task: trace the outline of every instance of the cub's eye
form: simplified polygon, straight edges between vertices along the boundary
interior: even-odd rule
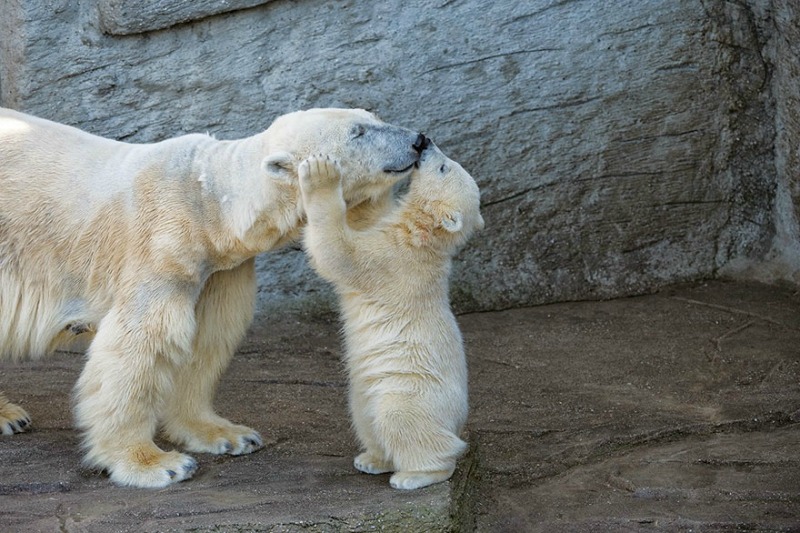
[[[354,139],[362,136],[366,133],[366,129],[364,125],[359,124],[359,125],[354,126],[351,130],[351,138]]]

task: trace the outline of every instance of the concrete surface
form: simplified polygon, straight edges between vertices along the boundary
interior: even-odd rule
[[[0,366],[0,388],[32,413],[35,428],[28,434],[0,438],[0,531],[459,531],[502,532],[543,531],[800,531],[800,293],[797,288],[743,283],[712,282],[668,288],[655,295],[591,303],[572,303],[460,316],[471,368],[470,452],[452,482],[413,492],[397,492],[388,487],[388,475],[372,476],[357,473],[350,465],[356,450],[349,430],[336,320],[329,316],[282,317],[257,323],[222,383],[217,402],[222,413],[262,430],[267,448],[248,457],[199,456],[201,468],[194,479],[159,491],[115,488],[103,475],[79,468],[78,437],[71,427],[68,397],[81,365],[81,356],[64,353],[45,361]]]
[[[453,301],[460,311],[478,311],[567,300],[607,298],[645,292],[670,283],[714,276],[719,268],[790,279],[800,258],[800,180],[797,88],[800,5],[796,0],[681,0],[677,1],[463,0],[302,0],[149,0],[132,3],[121,0],[0,0],[0,104],[107,136],[133,142],[150,142],[188,132],[209,132],[221,138],[243,137],[265,129],[278,114],[314,106],[367,107],[388,121],[425,132],[475,176],[482,189],[486,229],[455,265]],[[297,248],[259,257],[261,309],[329,305],[333,294],[311,273]],[[770,269],[758,269],[764,258],[771,258]]]

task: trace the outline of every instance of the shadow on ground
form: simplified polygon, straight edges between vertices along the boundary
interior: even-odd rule
[[[0,531],[509,531],[800,531],[800,296],[796,288],[740,283],[715,282],[672,288],[655,295],[602,302],[562,304],[460,317],[471,369],[470,453],[451,482],[412,492],[395,491],[388,487],[388,475],[370,476],[355,472],[350,463],[356,451],[347,420],[346,387],[335,319],[281,317],[254,328],[221,385],[217,404],[224,415],[259,429],[266,438],[266,449],[246,457],[197,456],[201,468],[193,480],[156,491],[117,488],[100,473],[80,468],[79,437],[71,427],[70,394],[83,358],[65,353],[42,361],[0,366],[0,389],[32,414],[35,428],[29,433],[0,439]]]

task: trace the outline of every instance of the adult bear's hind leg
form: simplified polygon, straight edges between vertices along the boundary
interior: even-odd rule
[[[162,418],[162,427],[167,438],[193,452],[239,455],[252,452],[262,447],[262,439],[258,432],[248,427],[234,424],[216,414],[213,408],[213,402],[218,382],[251,323],[254,310],[256,285],[254,259],[250,259],[234,269],[216,272],[209,277],[196,306],[197,331],[191,359],[176,372],[172,395],[167,400]]]

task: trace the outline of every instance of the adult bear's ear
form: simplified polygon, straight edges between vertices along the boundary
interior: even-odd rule
[[[267,156],[262,162],[262,170],[272,179],[280,181],[290,182],[295,174],[294,169],[294,159],[290,153],[286,152],[277,152]]]
[[[462,216],[460,212],[456,211],[450,211],[444,213],[441,219],[440,223],[442,227],[447,231],[453,233],[457,232],[462,229],[463,223]]]

